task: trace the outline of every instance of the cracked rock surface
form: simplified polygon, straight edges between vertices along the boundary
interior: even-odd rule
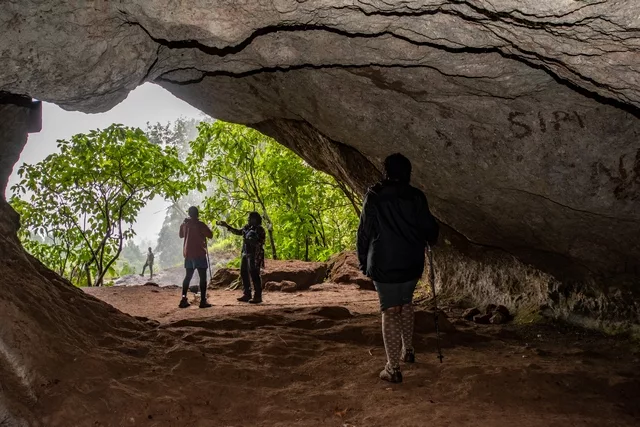
[[[448,226],[443,249],[441,287],[483,300],[502,294],[501,302],[513,308],[528,303],[548,304],[560,314],[578,313],[591,318],[640,323],[640,50],[640,2],[556,0],[378,1],[333,0],[207,1],[132,0],[125,2],[2,2],[0,24],[4,30],[0,45],[0,91],[27,95],[72,109],[93,112],[109,109],[143,81],[153,81],[216,118],[249,124],[289,146],[314,166],[334,174],[362,192],[377,179],[384,156],[399,151],[410,157],[414,166],[414,183],[426,191],[435,215]]]

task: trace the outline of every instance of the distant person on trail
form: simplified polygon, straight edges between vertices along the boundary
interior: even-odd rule
[[[361,271],[373,280],[379,297],[382,314],[382,330],[387,359],[387,364],[380,374],[382,380],[396,383],[403,382],[400,367],[401,356],[408,363],[415,363],[415,354],[413,346],[414,316],[412,301],[415,288],[424,271],[426,246],[436,244],[439,232],[438,224],[430,212],[427,200],[423,192],[410,185],[411,165],[410,160],[400,154],[393,154],[386,158],[384,164],[385,176],[383,181],[370,188],[365,198],[357,236],[357,250]]]
[[[150,279],[154,278],[153,277],[153,271],[154,255],[151,247],[149,247],[147,256],[146,261],[143,267],[142,273],[140,275],[141,277],[144,276],[144,273],[147,267],[149,267],[150,273]]]
[[[207,246],[206,239],[213,237],[211,229],[199,219],[199,212],[197,208],[193,206],[188,209],[189,218],[186,218],[180,227],[179,236],[184,239],[183,248],[183,253],[185,260],[184,264],[186,271],[186,275],[183,282],[182,291],[182,297],[178,307],[185,308],[190,306],[187,297],[190,282],[196,269],[199,275],[199,283],[201,295],[199,308],[206,308],[211,307],[206,298],[207,286],[206,278],[208,262],[207,261]]]
[[[266,238],[265,230],[262,226],[262,218],[258,212],[250,212],[248,219],[248,224],[241,229],[236,229],[232,227],[224,221],[218,221],[217,225],[225,227],[232,233],[243,237],[241,268],[241,275],[243,286],[244,295],[237,300],[241,302],[248,302],[254,304],[258,304],[262,302],[261,268],[264,268],[264,246]],[[251,295],[251,282],[253,282],[254,292],[253,299]]]

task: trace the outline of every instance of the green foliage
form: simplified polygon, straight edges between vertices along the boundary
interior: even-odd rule
[[[126,241],[116,263],[116,272],[118,276],[131,275],[129,274],[139,273],[146,260],[146,254],[131,239]]]
[[[242,245],[240,240],[235,236],[231,235],[224,238],[220,238],[216,239],[214,243],[208,249],[213,252],[224,252],[231,251],[235,252],[240,250]]]
[[[247,213],[256,210],[263,216],[269,239],[267,247],[273,257],[292,258],[310,260],[327,260],[333,253],[353,247],[358,218],[357,206],[361,203],[357,197],[344,186],[333,178],[312,168],[295,154],[266,136],[248,127],[217,121],[213,123],[200,123],[198,138],[191,143],[191,152],[186,161],[193,173],[193,186],[202,191],[213,183],[217,191],[205,199],[201,213],[202,218],[211,222],[222,218],[237,228],[246,222]]]
[[[101,285],[106,274],[115,274],[114,263],[122,251],[124,242],[134,236],[132,225],[140,209],[157,194],[175,201],[189,190],[186,177],[186,167],[179,159],[176,147],[164,147],[151,143],[141,130],[114,124],[106,129],[75,135],[69,140],[58,140],[59,152],[34,165],[25,164],[19,169],[20,183],[13,187],[12,205],[21,215],[22,228],[21,237],[26,247],[53,269],[78,282],[83,273],[88,284]],[[45,249],[34,236],[51,240]],[[26,200],[19,199],[18,194],[22,195]]]
[[[118,274],[120,276],[131,275],[135,274],[139,271],[138,270],[135,265],[131,265],[131,264],[125,261],[120,264],[121,265]]]
[[[157,123],[153,124],[147,123],[147,128],[145,132],[149,141],[154,144],[162,146],[175,147],[178,153],[180,160],[184,161],[190,151],[190,142],[198,135],[197,127],[201,120],[180,118],[174,122],[165,124]]]
[[[171,124],[148,125],[147,136],[140,130],[117,125],[58,141],[59,152],[34,165],[25,164],[19,171],[20,183],[13,187],[12,205],[21,216],[20,236],[27,250],[51,268],[77,284],[100,285],[112,276],[139,273],[146,258],[146,246],[142,251],[131,241],[134,234],[132,225],[141,208],[157,194],[171,201],[155,248],[156,266],[178,266],[182,261],[182,242],[178,237],[178,230],[190,205],[200,205],[201,219],[211,224],[220,218],[239,228],[245,223],[248,212],[256,210],[262,214],[268,234],[267,253],[274,257],[314,260],[326,260],[335,252],[353,248],[361,200],[344,185],[326,174],[314,170],[294,153],[251,128],[217,121],[201,123],[196,131],[197,121],[180,119]],[[216,237],[210,248],[220,251],[239,251],[241,239],[213,226]]]

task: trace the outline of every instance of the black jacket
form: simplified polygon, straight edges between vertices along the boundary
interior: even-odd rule
[[[400,283],[419,278],[424,270],[426,244],[434,245],[438,238],[439,226],[429,210],[427,199],[423,192],[407,184],[389,181],[383,181],[370,189],[365,198],[357,238],[357,250],[361,270],[375,281],[385,283]]]

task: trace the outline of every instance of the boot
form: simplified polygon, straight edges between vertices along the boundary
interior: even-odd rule
[[[207,296],[207,287],[206,283],[200,285],[200,294],[201,298],[200,301],[199,308],[208,308],[212,306],[208,301]]]
[[[258,304],[262,303],[262,299],[261,295],[256,294],[249,302],[251,304]]]
[[[236,301],[243,302],[250,302],[252,300],[251,295],[245,294],[241,297],[236,299],[238,300]]]
[[[409,363],[415,363],[415,351],[412,349],[405,349],[403,352],[403,358],[404,362]]]
[[[392,368],[387,364],[383,370],[381,371],[379,376],[381,380],[387,381],[393,383],[400,383],[403,381],[402,374],[399,368]]]
[[[189,303],[187,298],[183,296],[179,304],[179,308],[186,308],[190,306],[190,303]]]

